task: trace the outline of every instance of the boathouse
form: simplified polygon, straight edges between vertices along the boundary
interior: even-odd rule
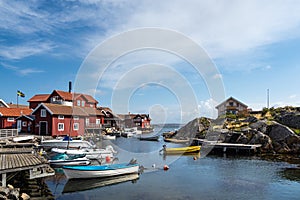
[[[150,125],[151,119],[149,115],[150,114],[135,114],[130,113],[126,114],[118,114],[119,117],[122,121],[122,127],[127,128],[137,127],[139,129],[144,129],[151,128],[151,123]]]
[[[216,108],[218,111],[218,116],[224,115],[228,113],[235,114],[246,114],[248,111],[248,106],[245,104],[232,97],[229,98],[223,102],[216,106]]]

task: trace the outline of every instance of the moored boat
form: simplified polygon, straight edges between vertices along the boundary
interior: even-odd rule
[[[65,153],[69,155],[76,155],[85,154],[88,159],[102,159],[108,157],[112,158],[117,152],[115,151],[111,145],[109,145],[104,149],[94,149],[88,148],[72,149],[54,148],[51,149],[52,152],[59,153]]]
[[[159,141],[159,137],[161,136],[157,135],[154,135],[156,136],[141,137],[139,137],[139,140],[152,141]]]
[[[123,163],[121,164],[101,165],[80,166],[63,166],[63,170],[65,174],[68,179],[75,179],[94,178],[108,177],[115,176],[129,174],[138,173],[139,171],[139,166],[138,164],[130,163]]]
[[[65,154],[59,154],[53,157],[49,160],[48,161],[50,165],[55,166],[76,166],[80,165],[80,166],[84,165],[88,165],[92,162],[84,155],[73,155],[73,156]]]
[[[162,150],[164,153],[169,154],[176,154],[191,153],[196,153],[200,151],[201,147],[202,146],[194,146],[180,147],[170,148],[166,148],[165,144]]]
[[[47,149],[48,147],[48,149],[56,147],[59,148],[94,148],[95,146],[88,141],[80,139],[73,139],[69,137],[63,137],[65,138],[56,139],[46,140],[42,140],[40,146]]]

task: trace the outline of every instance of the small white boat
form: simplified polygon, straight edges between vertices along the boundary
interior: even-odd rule
[[[115,140],[116,138],[116,136],[114,135],[103,135],[102,138],[106,140]]]
[[[108,157],[112,158],[117,152],[118,151],[115,151],[111,145],[109,145],[104,149],[93,149],[89,148],[75,149],[68,149],[56,148],[52,148],[51,151],[57,153],[65,153],[69,155],[78,155],[85,154],[88,159],[104,159]]]
[[[53,166],[76,166],[81,165],[79,166],[85,165],[89,165],[91,162],[85,155],[81,156],[77,155],[77,157],[65,155],[61,155],[58,159],[58,157],[53,159],[48,160],[49,164]]]
[[[32,140],[34,139],[34,136],[32,135],[29,135],[25,136],[17,136],[13,138],[13,141],[16,142],[22,142]]]
[[[124,163],[122,164],[101,165],[93,166],[95,165],[85,166],[63,166],[63,170],[65,174],[68,179],[76,179],[91,178],[95,178],[108,177],[121,175],[137,173],[139,172],[139,166],[138,164]]]
[[[93,148],[96,146],[89,142],[81,139],[74,139],[66,137],[64,138],[58,139],[46,140],[42,140],[40,146],[44,148],[55,148],[53,147],[62,148]]]

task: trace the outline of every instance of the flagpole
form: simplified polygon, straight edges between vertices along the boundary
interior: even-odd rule
[[[17,109],[18,107],[18,96],[19,96],[17,91]]]

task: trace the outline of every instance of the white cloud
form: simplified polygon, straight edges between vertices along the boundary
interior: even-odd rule
[[[214,107],[216,107],[218,103],[215,100],[211,99],[207,99],[209,100],[200,101],[198,107],[200,112],[200,116],[203,117],[204,117],[213,118],[211,119],[217,118],[217,109]]]
[[[28,68],[22,68],[10,65],[4,63],[0,63],[3,67],[10,70],[15,71],[18,75],[25,76],[35,73],[41,73],[45,71],[43,71],[38,69]]]
[[[16,45],[6,46],[0,45],[0,57],[7,59],[16,60],[28,57],[34,55],[50,52],[54,47],[54,45],[50,43],[46,42],[27,42],[27,43]]]

